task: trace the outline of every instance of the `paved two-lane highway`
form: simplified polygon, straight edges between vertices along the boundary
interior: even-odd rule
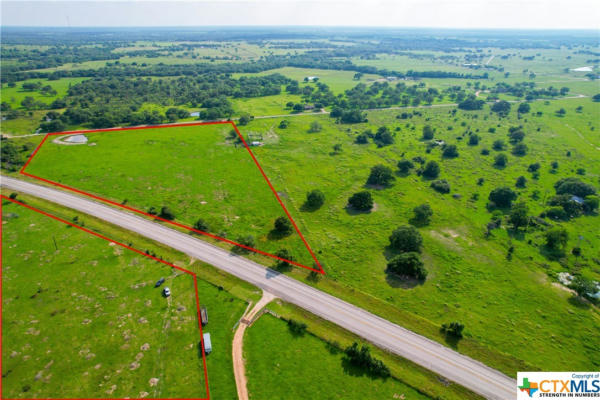
[[[499,372],[442,345],[412,332],[364,310],[312,287],[239,256],[232,255],[231,253],[192,236],[175,230],[161,224],[97,202],[59,190],[30,183],[17,179],[1,176],[1,183],[4,187],[41,198],[90,215],[139,234],[173,248],[221,269],[279,297],[284,300],[297,305],[362,337],[378,346],[412,361],[487,398],[494,399],[514,399],[516,395],[516,381]]]

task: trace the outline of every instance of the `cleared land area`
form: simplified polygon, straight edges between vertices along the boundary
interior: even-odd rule
[[[293,333],[285,322],[269,314],[264,314],[246,332],[244,347],[244,352],[247,365],[248,387],[251,394],[250,398],[257,400],[295,398],[360,399],[370,398],[385,399],[401,398],[412,399],[426,399],[430,398],[392,378],[380,378],[371,376],[363,370],[352,365],[344,356],[343,352],[334,346],[309,333]]]
[[[202,359],[197,347],[200,336],[196,313],[195,293],[192,276],[133,252],[122,247],[3,199],[2,321],[3,331],[2,342],[3,396],[15,398],[51,397],[206,397]],[[172,296],[165,299],[153,283],[161,277],[166,277],[165,285],[171,288]]]
[[[29,173],[110,199],[165,218],[163,207],[167,207],[171,213],[166,218],[271,254],[279,254],[283,248],[289,253],[280,257],[313,267],[314,261],[290,222],[286,232],[275,228],[275,221],[280,218],[290,221],[247,151],[230,124],[219,124],[124,131],[85,133],[89,141],[84,145],[66,146],[48,141],[42,146],[27,169]],[[255,136],[250,133],[246,138],[248,144],[257,141],[268,147],[279,141],[275,132],[262,132]],[[233,245],[222,243],[228,249]],[[279,193],[285,199],[286,193]],[[288,268],[289,264],[280,267]]]

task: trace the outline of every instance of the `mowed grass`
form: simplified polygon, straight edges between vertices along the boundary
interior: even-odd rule
[[[543,232],[532,230],[518,234],[502,229],[494,231],[490,239],[484,239],[485,226],[492,216],[486,209],[488,193],[497,186],[511,186],[529,206],[531,215],[537,215],[546,208],[545,203],[554,193],[553,184],[562,177],[575,176],[579,167],[588,172],[579,178],[598,187],[600,152],[586,136],[595,135],[588,121],[598,114],[599,105],[587,99],[532,103],[532,112],[542,111],[541,118],[530,114],[517,121],[514,110],[508,120],[501,120],[485,111],[474,113],[458,112],[454,118],[448,108],[425,110],[408,121],[394,118],[402,111],[368,112],[369,124],[338,125],[326,116],[312,116],[292,120],[289,129],[277,130],[278,120],[256,120],[241,130],[266,131],[274,129],[281,138],[277,145],[257,149],[255,153],[278,190],[287,193],[286,204],[299,218],[301,228],[325,265],[327,276],[315,286],[342,296],[402,325],[442,342],[444,338],[438,331],[442,323],[459,320],[465,324],[466,337],[454,347],[514,376],[521,367],[550,370],[588,369],[600,366],[600,352],[594,344],[600,341],[600,320],[597,308],[579,302],[567,291],[553,283],[557,272],[581,273],[598,281],[599,271],[596,262],[600,240],[598,216],[583,216],[567,222],[551,224],[564,226],[570,234],[566,258],[560,262],[545,258]],[[423,257],[430,276],[424,284],[408,283],[386,274],[388,236],[397,226],[409,224],[413,207],[428,202],[434,211],[431,225],[419,229],[424,238]],[[449,181],[453,192],[444,196],[429,188],[430,182],[412,174],[406,177],[397,176],[393,186],[381,190],[365,187],[370,168],[379,163],[396,170],[397,160],[416,156],[441,162],[441,178]],[[374,131],[383,124],[396,131],[396,144],[383,148],[353,143],[357,133],[369,128]],[[426,154],[426,143],[419,139],[425,123],[437,128],[436,137],[458,146],[460,156],[455,159],[443,159],[439,147]],[[367,214],[348,213],[345,208],[348,197],[365,188],[371,190],[377,207]],[[525,157],[512,156],[508,144],[508,127],[523,123],[529,152]],[[313,189],[322,189],[327,199],[320,211],[301,212],[305,193]],[[503,169],[493,168],[492,142],[500,138],[507,144],[508,166]],[[463,134],[468,127],[482,138],[478,146],[468,146]],[[541,163],[540,178],[536,181],[527,170],[528,164]],[[569,252],[576,245],[581,246],[586,260],[576,260]],[[323,125],[322,133],[308,133],[310,123],[317,120]],[[527,188],[514,188],[519,175],[527,176]],[[553,114],[560,107],[567,109],[567,117],[561,118]],[[551,173],[551,161],[559,162],[558,172]],[[342,153],[331,152],[334,144],[342,144]],[[506,256],[511,245],[515,250],[511,261]],[[570,128],[585,130],[583,139]],[[490,156],[481,155],[481,148],[490,149]],[[584,107],[580,115],[575,110],[577,106]],[[481,186],[477,185],[478,178],[485,179]],[[490,127],[495,127],[496,133],[487,132]],[[296,277],[303,278],[300,272],[294,271]]]
[[[2,340],[3,396],[15,398],[58,397],[205,397],[203,365],[197,347],[200,337],[196,313],[195,293],[192,277],[119,246],[15,204],[7,202],[3,204],[2,316],[3,333]],[[169,300],[162,297],[160,289],[153,289],[154,281],[164,276],[173,294]]]
[[[296,261],[312,267],[313,261],[300,238],[295,232],[285,237],[274,233],[274,221],[279,217],[285,217],[284,211],[245,148],[234,143],[236,139],[229,139],[232,126],[225,124],[217,125],[164,128],[87,134],[90,145],[66,146],[47,141],[28,168],[28,172],[107,198],[147,211],[152,206],[159,212],[162,206],[169,206],[178,221],[192,227],[200,217],[208,224],[210,233],[236,241],[242,236],[253,235],[256,248],[273,254],[282,248],[288,249]],[[266,146],[274,145],[279,138],[272,132],[261,132]]]
[[[412,388],[393,378],[384,379],[367,375],[364,371],[350,364],[345,358],[343,352],[320,339],[308,333],[301,335],[293,334],[288,328],[286,322],[266,313],[261,317],[246,331],[244,341],[244,357],[246,361],[246,369],[249,397],[254,400],[281,399],[300,399],[304,398],[321,399],[392,399],[396,398],[415,399],[426,399],[430,398]]]

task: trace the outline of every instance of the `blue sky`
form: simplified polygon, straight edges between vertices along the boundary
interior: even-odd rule
[[[271,0],[267,1],[249,0],[218,0],[160,1],[153,0],[117,1],[82,0],[78,1],[6,1],[2,2],[2,26],[179,26],[234,25],[297,25],[414,27],[552,29],[600,29],[600,1],[596,0],[379,0]]]

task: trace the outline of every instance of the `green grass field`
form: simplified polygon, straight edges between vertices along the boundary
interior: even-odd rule
[[[58,80],[36,79],[31,79],[18,82],[14,88],[7,87],[7,84],[2,84],[1,93],[2,102],[7,102],[13,109],[21,108],[21,102],[28,96],[33,97],[35,100],[40,101],[48,105],[57,98],[61,98],[65,96],[69,87],[86,79],[84,78],[63,78]],[[54,96],[43,95],[37,91],[26,91],[22,89],[22,84],[27,82],[32,83],[41,82],[43,86],[50,85],[58,93]]]
[[[106,241],[9,202],[4,202],[3,211],[3,382],[5,395],[12,397],[55,397],[60,396],[83,397],[140,397],[147,391],[151,397],[205,397],[204,373],[197,346],[199,339],[194,289],[192,277],[118,246],[112,246]],[[250,286],[233,278],[221,275],[210,267],[197,262],[177,261],[182,255],[154,245],[116,228],[111,228],[89,217],[77,215],[87,228],[156,254],[184,267],[209,280],[198,279],[199,300],[209,311],[209,324],[204,327],[204,332],[210,332],[214,350],[206,359],[211,395],[215,399],[229,399],[235,397],[235,386],[231,363],[232,328],[245,309],[247,300],[255,297]],[[29,204],[70,220],[73,212],[27,196],[18,196]],[[173,292],[169,302],[160,295],[160,289],[153,289],[154,282],[162,275]],[[150,386],[150,378],[159,378],[156,386]],[[140,366],[130,370],[132,362],[139,362]],[[35,259],[34,271],[27,272]],[[41,373],[37,380],[30,372]],[[150,347],[146,350],[140,350],[146,342]],[[54,239],[59,249],[55,250]]]
[[[276,318],[269,314],[265,314],[248,329],[244,341],[244,356],[246,363],[249,397],[254,400],[271,399],[299,399],[303,398],[324,399],[392,399],[404,395],[406,399],[425,399],[430,398],[393,378],[382,379],[370,376],[348,362],[341,351],[322,340],[308,333],[301,335],[294,334],[289,330],[285,321]]]
[[[3,394],[8,397],[143,397],[144,393],[154,397],[196,396],[205,394],[202,360],[198,355],[197,345],[199,338],[193,281],[191,275],[178,273],[171,268],[84,232],[17,205],[6,202],[3,207],[3,313]],[[167,301],[153,285],[162,275],[174,294]]]
[[[208,224],[209,232],[236,241],[240,236],[252,235],[255,239],[255,248],[272,254],[283,248],[289,249],[295,260],[311,267],[313,261],[300,238],[295,232],[284,237],[273,232],[274,221],[285,213],[244,147],[235,145],[235,139],[229,139],[231,125],[198,126],[88,134],[89,142],[96,145],[70,146],[61,145],[48,141],[28,168],[28,172],[121,202],[127,200],[127,204],[145,211],[154,206],[159,211],[162,206],[169,206],[178,221],[192,227],[199,217]],[[273,132],[261,132],[266,146],[274,145],[280,138]]]
[[[581,179],[596,185],[599,154],[595,144],[597,123],[587,124],[598,111],[598,104],[584,98],[545,103],[533,102],[532,111],[542,111],[542,118],[530,114],[518,121],[513,113],[507,122],[485,112],[450,114],[450,108],[424,109],[410,120],[396,120],[397,111],[369,112],[369,123],[349,126],[335,124],[328,116],[309,116],[293,119],[288,130],[277,129],[278,119],[256,120],[241,131],[263,133],[267,145],[253,150],[325,267],[328,276],[316,285],[443,343],[439,325],[456,319],[466,324],[466,338],[457,344],[456,348],[512,375],[523,366],[535,369],[586,369],[600,364],[600,352],[589,348],[589,338],[598,338],[599,315],[597,309],[574,301],[570,293],[553,284],[555,274],[562,271],[579,272],[595,280],[600,275],[593,259],[598,257],[597,216],[583,216],[561,224],[570,232],[569,252],[580,234],[586,239],[580,243],[586,262],[569,255],[561,263],[544,258],[542,231],[516,235],[504,229],[496,230],[488,241],[482,237],[491,214],[485,208],[489,191],[500,185],[512,186],[519,175],[527,176],[527,188],[518,190],[522,199],[527,200],[533,216],[545,209],[544,200],[553,194],[552,184],[561,177],[573,175],[578,167],[588,171]],[[182,221],[192,222],[198,216],[206,216],[210,224],[237,234],[241,224],[231,223],[232,212],[264,234],[272,223],[273,213],[258,214],[247,198],[228,191],[228,226],[216,219],[224,210],[205,207],[217,200],[220,186],[214,179],[230,167],[229,157],[238,157],[240,149],[220,143],[220,151],[210,155],[211,179],[198,187],[193,184],[207,178],[197,163],[206,160],[204,136],[186,136],[179,130],[153,130],[150,136],[131,134],[89,135],[98,146],[60,146],[49,142],[30,166],[29,172],[110,197],[143,208],[168,204]],[[431,225],[420,229],[424,237],[424,259],[430,275],[425,284],[413,286],[386,274],[386,247],[390,231],[410,220],[413,207],[427,201],[435,211]],[[355,215],[344,210],[349,195],[364,188],[370,167],[381,162],[393,168],[402,155],[408,159],[417,155],[441,161],[441,177],[450,181],[452,194],[441,195],[429,188],[429,182],[414,175],[399,177],[391,188],[373,191],[377,208],[372,213]],[[507,127],[523,123],[529,154],[519,158],[507,152],[510,161],[505,169],[493,168],[492,141],[502,138],[508,144]],[[398,128],[395,145],[383,148],[353,144],[357,133],[367,128],[375,129],[381,125]],[[458,145],[460,156],[455,159],[441,159],[439,148],[426,155],[420,131],[426,122],[438,129],[435,137]],[[301,208],[307,191],[320,188],[328,198],[322,209],[308,213]],[[483,138],[478,146],[470,146],[458,139],[468,127]],[[543,165],[537,181],[526,171],[528,164],[538,161]],[[308,134],[309,124],[316,119],[323,125],[323,132]],[[137,168],[131,169],[130,152],[141,147],[145,152],[135,154]],[[556,117],[553,112],[561,106],[568,110],[565,118]],[[550,173],[550,162],[556,160],[560,166],[557,174]],[[166,167],[175,162],[182,166],[176,175]],[[267,204],[269,198],[252,194],[252,200]],[[110,160],[111,168],[95,163],[95,159]],[[342,153],[332,153],[333,144],[342,144]],[[292,274],[302,280],[307,272],[293,270]],[[512,261],[506,257],[509,246],[515,247]],[[479,153],[484,146],[492,151],[487,157]],[[579,104],[584,108],[580,115],[574,110]],[[268,246],[276,243],[260,240],[259,244]],[[281,241],[296,252],[300,248]],[[486,132],[490,126],[496,127],[496,133]],[[158,187],[154,177],[164,177]],[[167,156],[156,162],[158,152]],[[477,185],[478,178],[485,178],[482,186]],[[233,187],[241,188],[239,177]],[[123,178],[130,182],[124,189]],[[180,161],[194,159],[193,164]],[[550,349],[540,353],[536,348]],[[531,199],[538,192],[538,200]]]

